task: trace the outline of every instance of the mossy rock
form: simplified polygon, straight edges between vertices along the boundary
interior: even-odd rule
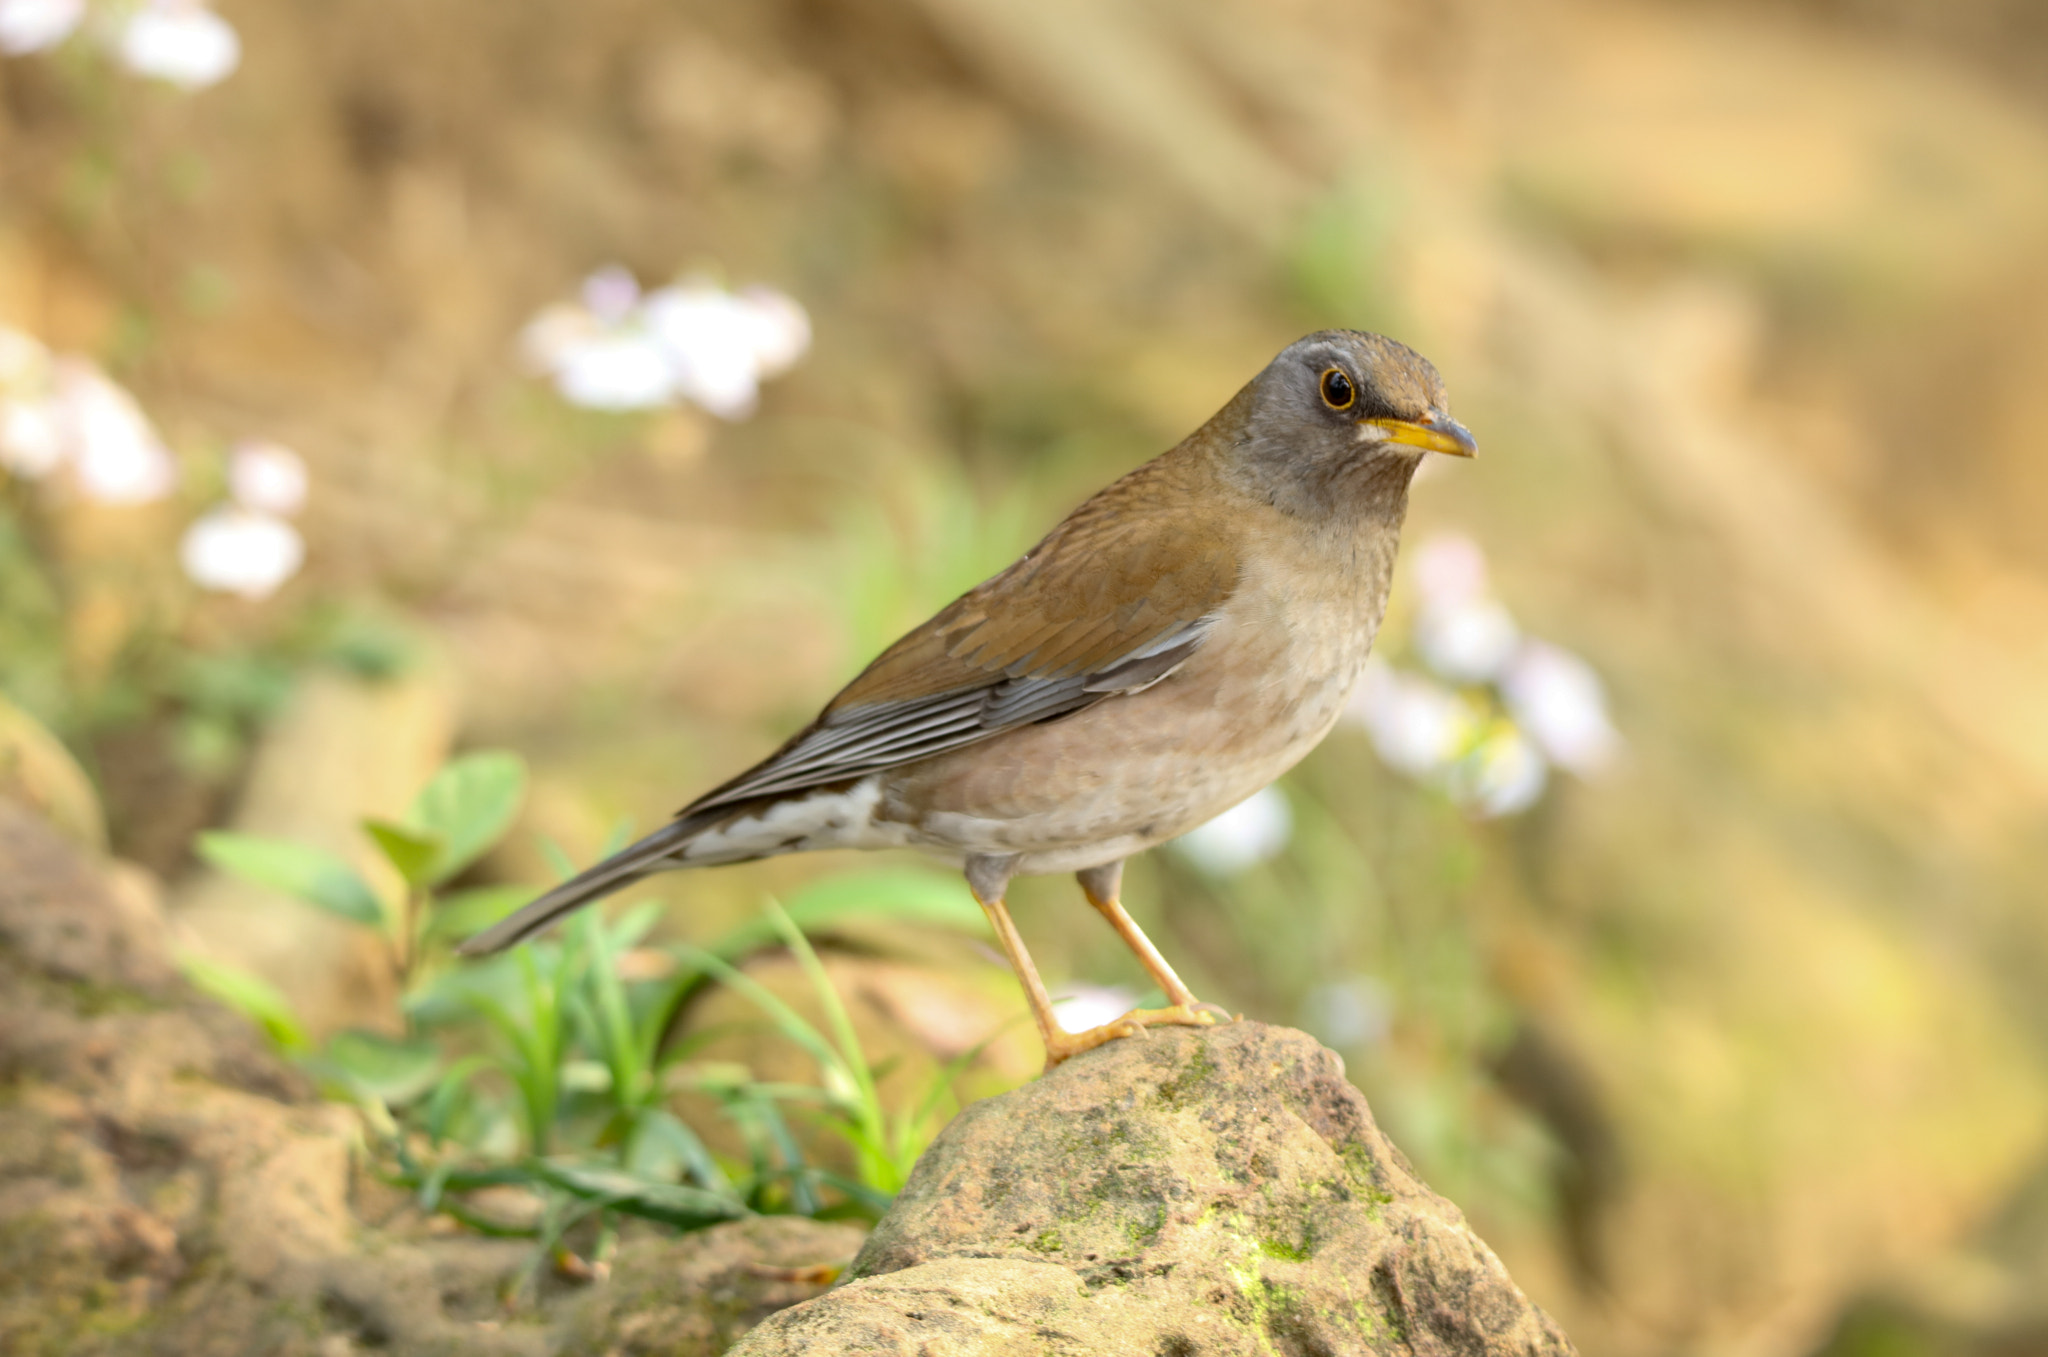
[[[1565,1357],[1573,1348],[1557,1326],[1523,1296],[1456,1207],[1426,1187],[1380,1130],[1336,1057],[1302,1033],[1244,1022],[1207,1030],[1165,1029],[1108,1044],[1011,1093],[970,1106],[935,1142],[834,1293],[773,1315],[732,1351],[754,1357],[812,1352],[1030,1354],[1125,1352],[1185,1357],[1285,1353],[1437,1352]]]

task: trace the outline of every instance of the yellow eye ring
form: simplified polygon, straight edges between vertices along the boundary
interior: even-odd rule
[[[1356,402],[1357,397],[1355,388],[1348,375],[1339,368],[1333,367],[1322,372],[1319,384],[1320,393],[1326,404],[1334,410],[1342,411],[1351,408]]]

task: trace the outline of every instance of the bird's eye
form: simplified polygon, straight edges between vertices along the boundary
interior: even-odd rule
[[[1341,411],[1348,409],[1355,403],[1356,393],[1352,382],[1342,370],[1332,367],[1322,374],[1320,388],[1323,399],[1332,409]]]

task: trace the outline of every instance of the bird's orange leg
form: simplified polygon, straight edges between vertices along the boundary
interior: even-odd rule
[[[1121,861],[1077,873],[1077,879],[1092,906],[1108,921],[1166,995],[1170,1007],[1156,1010],[1134,1009],[1116,1021],[1141,1027],[1156,1025],[1212,1025],[1217,1019],[1214,1010],[1200,1003],[1121,905],[1119,900],[1122,865]]]
[[[1046,1050],[1045,1066],[1048,1070],[1073,1056],[1117,1038],[1135,1035],[1142,1025],[1124,1018],[1080,1033],[1066,1033],[1054,1015],[1051,1000],[1007,911],[1003,897],[1014,858],[1001,859],[983,856],[969,859],[966,874],[970,888],[984,910],[1004,952],[1023,987]]]

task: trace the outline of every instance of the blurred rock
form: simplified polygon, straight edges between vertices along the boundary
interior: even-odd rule
[[[261,1296],[295,1268],[346,1248],[352,1228],[347,1209],[353,1119],[341,1109],[314,1103],[302,1079],[274,1059],[248,1025],[191,995],[175,974],[159,929],[152,929],[46,825],[9,804],[0,805],[0,1075],[0,1350],[29,1353],[82,1351],[86,1337],[139,1324],[163,1307],[167,1335],[181,1326],[193,1340],[237,1326],[224,1311],[239,1308],[250,1336],[283,1319],[279,1300]]]
[[[17,707],[0,696],[0,798],[11,799],[36,812],[77,845],[97,853],[106,851],[107,835],[103,812],[90,781],[55,736]]]
[[[2048,221],[2048,184],[2012,169],[2048,152],[2043,130],[2022,108],[1906,49],[1833,39],[1805,25],[1720,7],[1595,4],[1502,9],[1486,71],[1495,87],[1494,117],[1506,181],[1530,203],[1616,251],[1724,252],[1813,290],[1885,288],[1915,299],[1966,286],[2010,263]],[[1553,78],[1560,63],[1573,71],[1570,81]]]
[[[1305,195],[1305,185],[1215,98],[1199,67],[1163,38],[1159,26],[1134,6],[1055,3],[1020,6],[993,0],[919,0],[919,6],[967,59],[981,67],[992,82],[1178,188],[1206,210],[1258,240],[1278,240]]]
[[[816,163],[836,128],[837,116],[829,87],[809,72],[786,66],[764,70],[744,55],[703,34],[678,35],[643,55],[635,96],[639,119],[652,133],[714,155],[750,156],[784,171],[803,172]]]
[[[796,1217],[771,1217],[730,1223],[674,1239],[637,1241],[614,1262],[608,1283],[569,1312],[563,1327],[564,1357],[692,1357],[723,1352],[741,1335],[774,1312],[819,1295],[861,1246],[864,1231],[853,1225],[824,1223]]]
[[[992,1352],[1217,1354],[1358,1352],[1396,1346],[1418,1353],[1571,1354],[1570,1341],[1518,1289],[1455,1207],[1425,1186],[1379,1129],[1336,1058],[1302,1033],[1243,1022],[1205,1031],[1169,1028],[1109,1044],[1012,1093],[971,1106],[937,1140],[851,1267],[849,1285],[771,1318],[734,1349],[735,1354]]]

